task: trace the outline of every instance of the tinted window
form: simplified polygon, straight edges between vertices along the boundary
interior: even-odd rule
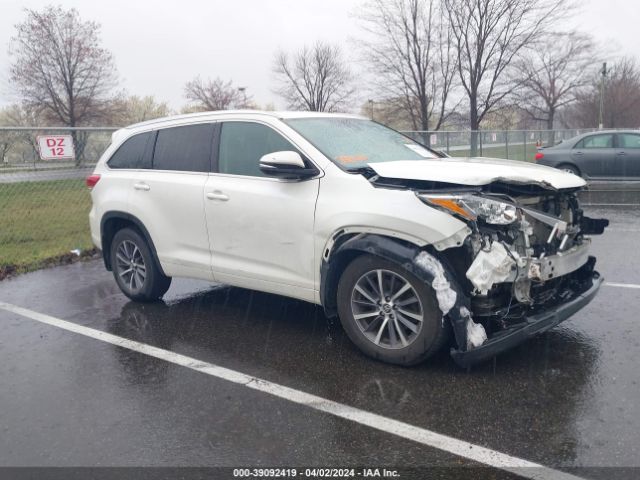
[[[576,144],[575,148],[582,148],[586,149],[595,148],[613,148],[613,134],[604,134],[602,135],[595,135],[587,137],[582,140]]]
[[[148,141],[152,136],[152,132],[147,132],[135,135],[124,142],[112,156],[108,162],[109,168],[127,168],[136,169],[151,168],[150,156],[145,158],[145,151]]]
[[[159,170],[173,170],[203,172],[209,172],[213,137],[214,124],[201,124],[162,129],[158,131],[153,160],[153,168]]]
[[[222,127],[219,154],[219,172],[230,174],[250,176],[266,176],[259,170],[259,160],[264,155],[278,151],[298,151],[294,146],[278,133],[271,128],[261,124],[248,122],[225,122]]]
[[[634,134],[618,134],[618,142],[620,148],[635,149],[640,149],[640,135]]]

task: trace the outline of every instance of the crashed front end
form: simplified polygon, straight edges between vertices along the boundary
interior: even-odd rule
[[[453,273],[456,280],[448,286],[456,297],[456,302],[447,312],[453,326],[458,347],[450,353],[459,365],[468,366],[486,359],[558,324],[585,306],[596,295],[603,278],[594,270],[595,258],[589,255],[590,235],[603,233],[609,220],[585,218],[576,196],[578,189],[558,190],[535,184],[523,185],[495,182],[482,188],[445,194],[432,190],[417,189],[416,194],[424,203],[453,215],[467,223],[463,239],[434,245],[438,256]],[[430,255],[427,251],[414,260],[419,266]]]

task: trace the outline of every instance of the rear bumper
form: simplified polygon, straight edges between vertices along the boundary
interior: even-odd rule
[[[598,272],[592,271],[590,281],[584,282],[584,287],[569,300],[544,311],[526,317],[526,321],[520,326],[497,333],[479,347],[466,351],[451,349],[451,355],[456,363],[465,368],[493,357],[499,353],[512,348],[532,337],[544,332],[565,320],[587,305],[595,296],[604,280]]]

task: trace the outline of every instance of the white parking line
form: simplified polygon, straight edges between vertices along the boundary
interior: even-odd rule
[[[606,282],[603,284],[610,287],[627,288],[636,289],[640,289],[640,284],[634,284],[620,283],[610,282]]]
[[[29,318],[33,320],[172,363],[221,379],[236,383],[319,411],[391,434],[477,462],[499,469],[511,472],[523,477],[532,479],[577,480],[581,478],[561,471],[445,435],[307,393],[190,357],[87,327],[11,304],[0,302],[0,309]]]

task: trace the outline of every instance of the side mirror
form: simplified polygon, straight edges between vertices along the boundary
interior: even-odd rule
[[[314,176],[320,172],[314,167],[308,168],[301,156],[297,152],[291,151],[279,151],[264,155],[260,158],[259,165],[260,169],[265,175],[287,179],[299,179]]]

